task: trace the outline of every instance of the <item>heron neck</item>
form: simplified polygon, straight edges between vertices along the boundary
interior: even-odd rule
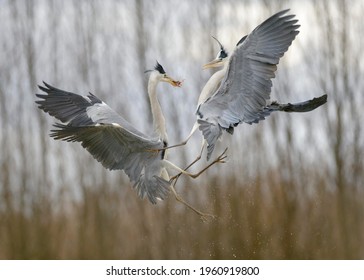
[[[200,95],[198,102],[198,106],[204,102],[210,97],[214,94],[220,85],[222,80],[224,77],[227,70],[227,69],[225,66],[223,69],[216,72],[212,75],[203,88]]]
[[[158,84],[158,81],[152,80],[150,79],[148,83],[148,91],[153,119],[153,127],[159,138],[163,141],[167,142],[167,136],[165,124],[165,119],[159,102],[157,96],[156,88]]]

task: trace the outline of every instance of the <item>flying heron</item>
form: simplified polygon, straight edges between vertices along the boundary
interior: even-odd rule
[[[167,147],[170,148],[185,145],[193,134],[198,128],[203,134],[203,142],[200,155],[192,164],[200,158],[206,142],[207,142],[207,160],[209,160],[214,149],[216,141],[221,137],[223,130],[233,135],[234,127],[244,122],[249,124],[257,123],[275,111],[292,112],[309,112],[327,102],[327,95],[298,103],[281,104],[277,102],[270,102],[272,83],[279,60],[287,50],[299,32],[298,20],[294,19],[295,15],[284,15],[290,10],[283,10],[270,17],[258,26],[249,34],[243,37],[237,44],[231,56],[227,52],[220,42],[213,37],[220,45],[220,49],[216,59],[204,65],[203,68],[223,67],[223,69],[216,72],[212,75],[202,90],[199,99],[196,113],[197,119],[187,139],[179,144]]]
[[[188,173],[167,160],[165,151],[161,149],[167,145],[167,136],[164,117],[157,96],[156,88],[159,82],[166,82],[175,87],[180,87],[181,83],[168,76],[162,66],[157,62],[155,68],[149,71],[148,92],[150,99],[154,130],[157,135],[153,138],[147,136],[136,129],[128,122],[92,93],[86,96],[82,96],[74,93],[61,90],[43,82],[44,86],[38,88],[47,94],[35,94],[40,100],[35,101],[40,109],[62,122],[54,124],[56,129],[51,130],[50,136],[57,140],[62,140],[70,142],[80,142],[83,147],[89,151],[92,156],[106,168],[112,170],[124,170],[130,179],[134,183],[134,187],[141,198],[147,197],[151,203],[156,204],[158,199],[164,199],[168,193],[170,186],[176,196],[170,179],[167,170],[174,170],[195,178],[205,171],[212,163],[196,174]],[[215,162],[225,162],[223,153]]]

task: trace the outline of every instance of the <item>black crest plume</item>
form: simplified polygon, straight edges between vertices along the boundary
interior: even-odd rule
[[[219,41],[218,39],[213,36],[211,37],[215,40],[217,40],[215,41],[219,44],[220,48],[220,51],[218,57],[221,59],[226,58],[228,55],[228,53],[223,46]]]
[[[155,65],[154,69],[160,73],[161,74],[165,74],[166,73],[161,64],[160,65],[158,61],[156,61],[156,65]]]

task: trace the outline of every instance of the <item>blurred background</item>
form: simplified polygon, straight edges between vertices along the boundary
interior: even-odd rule
[[[114,1],[0,0],[0,259],[359,259],[364,258],[364,141],[362,108],[364,104],[363,14],[364,2],[359,0],[287,1],[154,0]],[[170,144],[178,143],[188,135],[195,119],[194,113],[199,93],[213,71],[202,71],[202,65],[215,57],[219,49],[211,35],[216,36],[230,53],[242,36],[250,32],[267,17],[289,7],[301,24],[300,33],[281,61],[273,85],[272,98],[282,102],[298,102],[328,93],[328,103],[312,112],[304,114],[276,113],[257,125],[240,125],[232,136],[226,134],[215,150],[215,156],[229,145],[228,163],[215,166],[197,180],[182,178],[176,187],[183,197],[198,209],[216,215],[216,219],[204,224],[194,212],[177,202],[173,195],[156,205],[138,198],[124,172],[106,170],[78,144],[55,141],[48,136],[54,120],[35,106],[37,87],[43,80],[57,87],[82,94],[94,93],[146,134],[152,133],[149,103],[146,88],[148,77],[144,71],[153,67],[157,59],[171,77],[185,81],[180,89],[164,85],[158,87],[160,101],[166,117]],[[169,159],[183,167],[197,155],[200,147],[200,136],[198,132],[186,147],[169,151]],[[195,169],[205,164],[204,159]]]

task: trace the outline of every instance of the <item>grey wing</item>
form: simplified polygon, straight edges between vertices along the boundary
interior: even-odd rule
[[[164,199],[168,192],[169,182],[160,177],[161,171],[162,152],[155,151],[163,147],[163,143],[159,140],[154,140],[149,138],[137,130],[124,119],[112,110],[109,106],[93,95],[84,97],[73,93],[63,91],[45,84],[46,87],[39,87],[48,94],[37,94],[37,96],[43,100],[38,100],[39,108],[67,124],[55,124],[56,129],[52,131],[51,136],[60,140],[81,142],[82,146],[90,152],[93,157],[97,160],[106,168],[113,170],[117,169],[124,170],[134,184],[139,196],[143,197],[147,196],[152,203],[156,203],[157,198]]]
[[[275,72],[280,59],[287,50],[298,33],[299,25],[295,24],[299,21],[293,19],[294,15],[285,15],[289,10],[284,10],[272,16],[265,21],[253,30],[247,37],[243,37],[238,43],[236,48],[230,58],[228,67],[224,78],[220,86],[213,96],[204,102],[199,108],[198,115],[204,120],[220,126],[223,129],[232,131],[233,127],[242,122],[251,123],[264,119],[264,114],[263,110],[270,98],[272,83],[271,79],[275,77]],[[204,135],[208,133],[200,128]]]
[[[321,106],[327,102],[327,94],[323,95],[312,99],[297,103],[293,103],[281,104],[277,102],[274,102],[270,104],[264,108],[264,112],[267,116],[272,112],[276,111],[293,112],[308,112],[313,110]]]
[[[37,106],[44,111],[62,122],[74,127],[81,126],[92,125],[98,123],[117,123],[131,132],[144,138],[148,138],[144,134],[135,129],[131,124],[114,111],[106,104],[101,100],[91,93],[85,97],[74,93],[61,90],[43,82],[46,87],[40,86],[38,87],[47,94],[36,94],[36,96],[42,99],[35,102],[40,106]]]
[[[262,119],[261,112],[270,98],[272,83],[271,79],[275,77],[275,72],[280,59],[291,44],[298,33],[298,29],[297,20],[292,20],[294,15],[282,16],[289,10],[285,10],[274,15],[265,21],[251,32],[245,40],[237,46],[229,61],[228,69],[221,85],[214,95],[200,106],[200,111],[204,118],[213,117],[219,117],[219,124],[224,128],[228,128],[232,125],[242,122],[252,123],[257,122]]]

